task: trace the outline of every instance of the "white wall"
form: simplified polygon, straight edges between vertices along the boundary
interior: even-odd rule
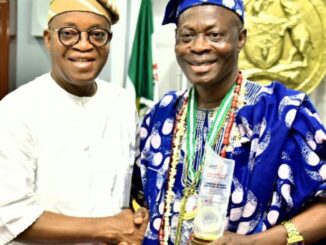
[[[16,68],[16,86],[19,86],[33,79],[37,76],[45,72],[49,71],[50,67],[50,61],[48,53],[44,47],[43,43],[41,38],[36,38],[31,35],[32,0],[18,0],[17,5],[17,55],[16,59],[17,63]]]
[[[155,33],[155,37],[157,49],[156,48],[159,71],[159,95],[161,96],[169,90],[178,90],[183,89],[181,70],[178,65],[175,58],[174,47],[175,40],[174,39],[176,25],[172,24],[162,26],[163,14],[165,9],[166,1],[153,0],[153,4],[154,22]]]
[[[318,112],[321,117],[322,122],[326,125],[326,77],[324,80],[315,90],[310,96],[313,102],[316,107]]]

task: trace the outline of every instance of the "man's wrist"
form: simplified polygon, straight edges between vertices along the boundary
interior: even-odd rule
[[[250,239],[251,237],[251,243],[249,244],[260,245],[272,244],[275,245],[282,245],[286,244],[287,235],[282,225],[277,225],[266,230],[255,234],[249,235]]]

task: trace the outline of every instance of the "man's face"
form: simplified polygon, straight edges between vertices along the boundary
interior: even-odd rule
[[[246,37],[246,33],[242,28],[242,23],[235,13],[222,7],[214,5],[203,5],[186,9],[179,18],[177,26],[175,51],[178,63],[189,80],[191,82],[196,85],[206,86],[221,83],[233,75],[237,68],[238,55],[245,42]]]
[[[80,91],[86,91],[93,86],[94,80],[98,75],[107,61],[109,50],[109,43],[101,47],[97,47],[91,44],[87,39],[87,31],[97,28],[102,28],[110,31],[110,23],[102,16],[89,12],[68,12],[59,15],[53,18],[49,25],[49,30],[44,31],[44,40],[47,47],[51,54],[52,66],[51,75],[58,84],[69,92],[78,95]],[[72,46],[66,46],[61,43],[59,39],[58,32],[52,29],[59,29],[64,27],[73,27],[81,31],[81,38],[78,43]]]

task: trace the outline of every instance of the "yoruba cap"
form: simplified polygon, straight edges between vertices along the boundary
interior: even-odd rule
[[[208,4],[221,6],[226,8],[232,11],[238,15],[242,22],[244,22],[244,8],[243,1],[241,0],[170,0],[167,5],[166,7],[164,19],[162,24],[177,23],[177,20],[181,13],[187,9],[195,6]]]
[[[92,12],[103,16],[108,19],[111,24],[115,24],[119,19],[119,13],[116,5],[114,0],[51,0],[49,8],[48,17],[48,22],[50,22],[52,18],[59,14],[72,11],[83,11]]]

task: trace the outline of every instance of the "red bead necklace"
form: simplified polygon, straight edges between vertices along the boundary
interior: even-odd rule
[[[230,142],[231,131],[234,123],[235,118],[235,114],[239,104],[239,99],[241,87],[243,81],[243,77],[241,72],[239,72],[236,82],[236,88],[235,86],[233,97],[231,106],[229,114],[229,120],[228,120],[223,139],[223,145],[224,145],[220,153],[220,156],[225,158],[226,156],[227,147],[229,146]]]

